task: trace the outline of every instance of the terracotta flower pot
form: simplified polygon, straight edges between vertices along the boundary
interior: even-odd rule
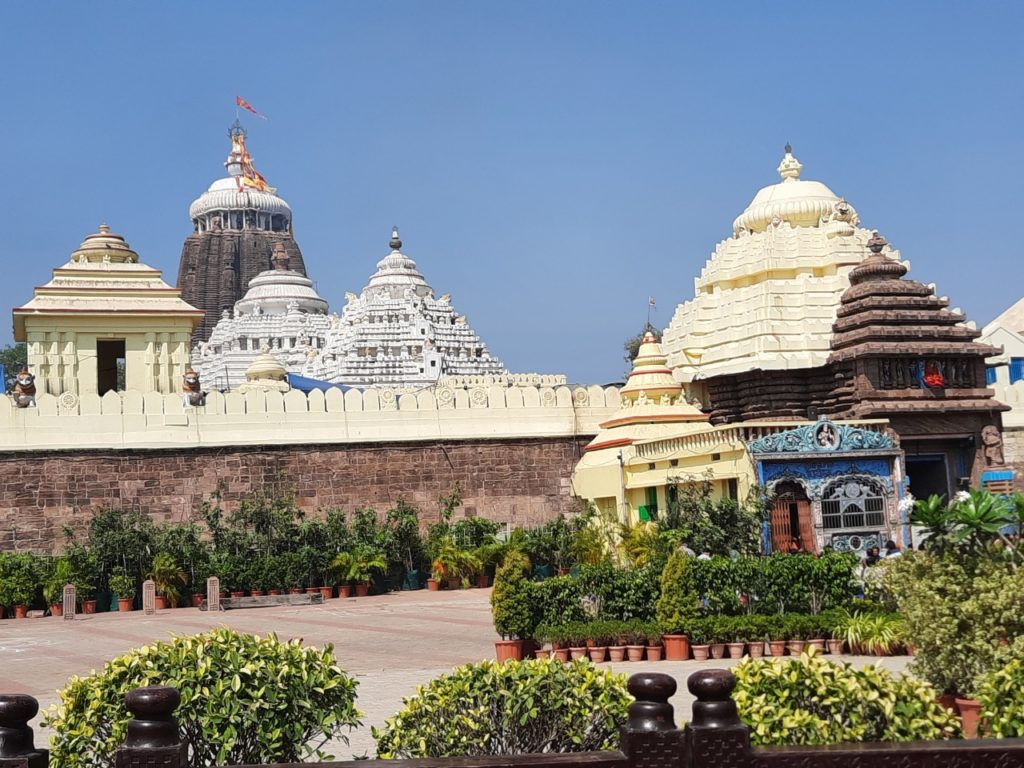
[[[355,593],[357,597],[366,597],[369,593],[370,585],[367,581],[363,583],[359,583],[355,585]]]
[[[974,699],[966,699],[956,698],[955,702],[962,720],[964,737],[968,739],[973,739],[978,738],[978,730],[980,718],[981,703]]]
[[[133,609],[133,598],[118,598],[118,608],[119,612],[131,612]]]
[[[200,607],[205,597],[203,594],[197,593],[193,593],[191,597],[192,607]]]
[[[816,649],[818,653],[824,653],[825,649],[825,639],[814,639],[807,641],[807,647],[810,648],[812,647]]]
[[[339,592],[339,597],[343,598],[347,598],[351,597],[352,593],[352,588],[350,584],[344,584],[338,586]]]
[[[63,607],[61,603],[55,603],[50,606],[50,612],[52,616],[57,617],[61,617]]]
[[[956,694],[944,693],[937,697],[936,702],[943,707],[954,714],[958,714],[958,708],[956,703],[957,699]]]
[[[648,661],[661,661],[663,654],[663,646],[660,645],[646,646],[646,657]]]
[[[609,646],[608,650],[609,654],[609,661],[614,662],[620,662],[624,660],[626,652],[626,646]]]
[[[476,579],[476,587],[481,589],[489,587],[489,579],[486,573],[482,574],[479,574]]]
[[[835,655],[840,655],[843,653],[844,645],[844,641],[840,639],[828,639],[827,644],[829,653]]]
[[[166,597],[161,595],[155,595],[155,609],[160,610],[166,609],[168,606],[168,602]]]
[[[551,652],[549,649],[539,649],[534,652],[535,654],[535,658],[545,660],[550,658]]]
[[[319,588],[317,587],[309,587],[305,588],[305,593],[308,594],[315,594],[319,592]]]
[[[437,579],[432,578],[428,578],[427,582],[427,586],[429,591],[440,591],[440,584]]]
[[[627,657],[630,662],[637,662],[642,661],[645,649],[645,645],[627,645]]]
[[[497,661],[500,663],[510,660],[521,660],[523,656],[523,640],[500,640],[495,642],[496,654]]]
[[[573,660],[581,659],[586,657],[588,653],[588,649],[584,646],[578,647],[570,647],[569,649],[570,659]]]
[[[735,642],[727,644],[729,658],[737,659],[743,657],[746,646],[746,642]]]
[[[789,651],[792,656],[799,656],[803,652],[807,642],[803,640],[790,640],[788,644]]]
[[[756,642],[751,642],[747,644],[748,653],[753,658],[761,658],[764,654],[764,641],[758,641]]]
[[[558,648],[553,650],[554,658],[560,661],[564,662],[568,662],[570,657],[570,652],[568,648]]]
[[[446,580],[446,588],[450,590],[456,590],[461,588],[461,580],[456,577],[451,577]]]
[[[588,650],[589,656],[592,662],[596,663],[600,663],[604,662],[607,652],[607,646],[599,646],[595,647],[590,647]]]
[[[726,644],[722,643],[714,643],[710,645],[710,651],[712,659],[720,659],[724,658],[726,651]]]
[[[689,637],[684,634],[667,634],[662,637],[665,649],[664,653],[666,660],[673,661],[689,660],[690,650],[690,646]]]
[[[709,646],[702,644],[691,645],[691,650],[693,654],[694,660],[701,661],[707,661],[709,654]]]
[[[277,596],[281,595],[281,590],[279,589],[269,589],[267,593],[269,595],[273,596]]]
[[[774,657],[782,657],[785,653],[787,643],[785,640],[771,640],[769,643],[770,654]]]
[[[14,619],[23,619],[27,618],[28,605],[24,604],[19,604],[14,606]]]
[[[256,589],[252,589],[251,591],[250,589],[250,595],[254,597],[262,596],[265,595],[265,591]]]
[[[95,614],[97,611],[97,601],[94,599],[90,600],[82,600],[82,612],[85,614]]]
[[[303,589],[299,587],[292,587],[288,588],[288,594],[303,594]]]
[[[318,589],[324,600],[333,599],[333,587],[329,586],[322,586]]]
[[[240,598],[246,595],[245,591],[238,590],[236,591],[230,591],[230,598]]]

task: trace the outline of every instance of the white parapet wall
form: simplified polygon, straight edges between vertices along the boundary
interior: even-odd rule
[[[1010,406],[1012,410],[1003,413],[1002,418],[1004,430],[1017,429],[1024,429],[1024,381],[1018,381],[1011,384],[998,382],[989,386],[995,392],[994,396],[996,400]]]
[[[16,408],[8,397],[0,397],[0,448],[7,451],[146,449],[256,445],[327,444],[582,436],[597,434],[599,423],[609,418],[619,406],[619,391],[614,387],[492,386],[461,388],[443,386],[415,393],[399,394],[391,389],[291,391],[287,392],[209,393],[205,407],[186,408],[182,396],[129,391],[102,395],[39,395],[36,407]]]

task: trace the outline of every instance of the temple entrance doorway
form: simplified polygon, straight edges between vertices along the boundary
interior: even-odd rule
[[[110,391],[123,391],[125,387],[124,379],[125,373],[125,339],[115,340],[97,340],[97,392],[101,396]]]
[[[816,548],[810,502],[804,489],[797,483],[785,482],[777,486],[771,514],[771,540],[773,552],[787,552],[802,548],[809,552],[815,552]]]
[[[910,492],[917,499],[925,499],[934,494],[949,498],[951,487],[947,463],[946,454],[919,454],[906,456],[906,473],[910,483]]]

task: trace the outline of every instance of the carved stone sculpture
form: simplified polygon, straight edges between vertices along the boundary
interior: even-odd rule
[[[34,383],[35,376],[24,368],[17,374],[13,397],[15,404],[18,408],[35,407],[36,403],[35,399],[36,391],[36,387]]]
[[[194,407],[205,406],[206,395],[207,393],[201,390],[200,377],[198,373],[193,369],[189,367],[183,376],[183,383],[182,387],[183,395],[183,399],[185,407]]]
[[[986,466],[991,467],[1004,466],[1003,443],[1000,432],[996,426],[992,425],[988,425],[982,429],[981,436]]]

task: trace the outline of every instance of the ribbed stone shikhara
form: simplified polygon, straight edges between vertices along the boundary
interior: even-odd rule
[[[310,279],[290,268],[290,258],[282,243],[277,243],[274,250],[273,269],[262,272],[250,281],[247,294],[235,304],[232,312],[224,312],[207,341],[197,344],[192,350],[192,365],[200,374],[204,385],[218,389],[236,389],[247,380],[246,371],[265,348],[289,371],[297,373],[323,346],[332,323],[337,323],[338,317],[328,317],[328,304],[315,290]]]
[[[441,376],[505,376],[507,372],[501,362],[493,357],[463,316],[456,313],[447,294],[437,298],[412,259],[401,252],[402,243],[395,227],[390,242],[391,252],[377,264],[377,269],[359,295],[346,293],[347,303],[341,315],[328,331],[324,347],[307,361],[302,373],[312,378],[350,386],[385,385],[395,387],[415,387],[435,384]]]
[[[276,246],[283,246],[290,259],[290,268],[300,275],[306,275],[302,254],[293,238],[292,212],[289,206],[253,167],[245,142],[246,133],[237,121],[229,131],[231,150],[225,164],[229,176],[216,181],[190,205],[189,213],[195,231],[185,239],[180,260],[177,284],[184,300],[207,313],[193,336],[194,343],[207,340],[224,311],[231,311],[253,278],[271,267],[271,257]]]

